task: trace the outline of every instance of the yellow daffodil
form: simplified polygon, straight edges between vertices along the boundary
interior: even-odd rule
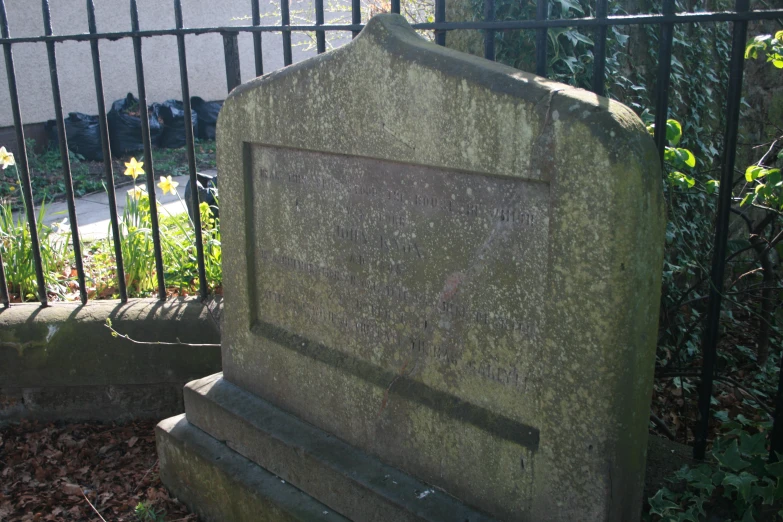
[[[142,196],[146,194],[146,192],[143,188],[139,187],[134,187],[134,188],[127,191],[128,195],[132,198],[134,199],[138,199]]]
[[[9,189],[11,191],[15,191],[16,189],[16,187],[14,186],[10,186]]]
[[[125,163],[126,169],[124,173],[125,175],[130,176],[135,180],[140,175],[145,174],[145,172],[142,168],[144,164],[143,162],[138,162],[133,156],[130,161]]]
[[[156,185],[163,190],[163,194],[167,194],[168,192],[175,193],[175,190],[179,183],[175,181],[173,181],[171,175],[167,176],[160,176],[160,182]]]
[[[15,161],[13,153],[7,151],[4,146],[0,148],[0,164],[4,170],[9,166],[15,165]]]

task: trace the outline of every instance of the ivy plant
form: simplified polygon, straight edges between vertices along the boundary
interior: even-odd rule
[[[748,167],[745,172],[745,176],[749,190],[742,199],[740,205],[744,206],[749,204],[779,213],[783,210],[783,179],[780,169],[768,167],[759,163]],[[746,48],[745,55],[746,59],[757,59],[760,53],[766,56],[766,61],[778,69],[783,69],[783,29],[774,35],[768,34],[756,36]],[[778,158],[783,158],[783,152],[778,154]]]
[[[765,520],[780,520],[783,516],[783,461],[771,462],[767,460],[768,452],[766,446],[767,426],[759,426],[760,430],[752,434],[737,423],[728,423],[733,429],[715,441],[711,454],[711,463],[694,467],[684,466],[670,478],[671,488],[664,487],[648,500],[650,506],[649,513],[653,521],[670,522],[697,522],[714,519],[753,522]]]

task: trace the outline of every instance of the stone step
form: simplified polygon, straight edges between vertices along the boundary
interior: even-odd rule
[[[189,423],[184,414],[161,421],[156,428],[156,439],[162,479],[174,496],[196,511],[202,519],[211,522],[348,522],[345,518],[301,491],[248,460]]]
[[[454,498],[353,447],[331,435],[281,410],[264,400],[237,387],[224,379],[220,373],[190,382],[185,388],[184,397],[188,421],[240,454],[354,521],[376,521],[481,522],[494,520],[489,516],[466,506]]]

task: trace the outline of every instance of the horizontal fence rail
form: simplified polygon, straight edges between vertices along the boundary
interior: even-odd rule
[[[25,213],[30,231],[38,297],[42,306],[47,306],[48,299],[36,226],[36,220],[13,55],[13,44],[44,43],[47,50],[73,247],[81,302],[87,303],[86,284],[78,231],[56,56],[56,44],[75,41],[90,42],[97,99],[105,179],[108,188],[112,236],[115,250],[117,283],[121,301],[127,300],[127,294],[115,193],[101,66],[99,42],[132,38],[140,106],[147,107],[142,50],[142,39],[152,37],[176,37],[181,88],[185,117],[185,138],[192,201],[198,206],[198,189],[185,36],[219,34],[223,36],[227,84],[229,91],[241,83],[237,37],[241,33],[252,33],[255,74],[264,74],[262,34],[281,33],[284,65],[293,63],[291,35],[296,32],[315,34],[317,54],[326,52],[326,32],[345,31],[355,37],[363,27],[360,0],[351,0],[350,24],[324,24],[324,0],[314,0],[314,25],[291,24],[289,0],[280,0],[280,25],[262,25],[259,0],[250,0],[251,25],[186,28],[180,0],[174,0],[174,28],[159,30],[142,30],[139,26],[137,1],[130,0],[131,26],[129,31],[101,32],[97,29],[93,0],[86,0],[89,30],[87,34],[54,34],[48,0],[41,0],[45,34],[31,37],[11,37],[4,0],[0,0],[0,44],[3,48],[16,137],[18,146],[17,163],[25,201]],[[723,158],[707,326],[702,348],[704,363],[700,391],[700,423],[697,431],[694,451],[696,458],[704,458],[717,342],[733,177],[747,28],[750,21],[783,19],[783,9],[749,10],[749,0],[736,0],[735,10],[718,12],[674,12],[674,0],[663,0],[663,14],[607,15],[608,0],[596,0],[596,16],[570,19],[548,19],[547,0],[537,0],[535,19],[510,21],[495,20],[495,0],[484,0],[484,21],[446,22],[445,0],[434,0],[434,22],[411,24],[415,29],[433,31],[436,45],[445,45],[447,32],[466,29],[484,31],[484,57],[494,61],[496,32],[516,30],[535,31],[535,73],[546,76],[548,30],[558,28],[591,28],[595,35],[592,91],[604,95],[607,31],[608,27],[655,25],[659,27],[658,79],[654,95],[656,123],[655,139],[659,154],[663,159],[672,58],[674,25],[713,22],[733,23],[732,52],[727,100]],[[154,169],[148,120],[141,116],[147,191],[151,199],[151,216],[158,296],[162,301],[167,297],[154,186]],[[199,211],[193,215],[199,295],[206,299],[208,291]],[[10,306],[10,297],[2,259],[0,259],[0,300],[5,308]],[[777,422],[783,414],[775,415],[772,448],[783,448],[783,422]],[[390,0],[392,13],[401,13],[400,0]],[[778,408],[783,409],[782,390]]]
[[[573,27],[621,26],[638,25],[659,25],[667,23],[682,24],[712,22],[724,22],[770,20],[783,19],[783,9],[769,9],[744,12],[729,11],[723,12],[708,12],[680,13],[669,15],[615,15],[602,18],[590,17],[567,19],[555,19],[504,21],[428,22],[410,24],[414,29],[438,31],[467,30],[466,29],[503,31],[510,30]],[[116,40],[138,36],[143,37],[217,34],[236,32],[254,33],[259,32],[308,32],[339,31],[354,32],[363,30],[364,24],[360,23],[350,24],[318,24],[225,26],[151,30],[106,32],[91,34],[82,33],[76,34],[24,37],[0,37],[0,44],[11,43],[32,43],[78,41],[88,41],[97,39]]]

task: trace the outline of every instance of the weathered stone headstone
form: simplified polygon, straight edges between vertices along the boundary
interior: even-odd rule
[[[661,273],[664,223],[659,162],[653,144],[638,118],[626,107],[596,95],[437,46],[420,38],[399,15],[380,15],[348,46],[249,82],[234,91],[221,112],[218,129],[224,268],[223,374],[194,382],[186,390],[186,418],[162,423],[159,438],[163,478],[173,490],[210,517],[229,516],[212,504],[231,501],[214,476],[207,493],[194,489],[209,452],[186,438],[191,423],[243,456],[335,511],[352,520],[583,520],[639,520]]]

